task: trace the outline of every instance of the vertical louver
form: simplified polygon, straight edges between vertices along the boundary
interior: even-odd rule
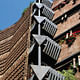
[[[36,66],[34,60],[33,61],[34,65],[31,65],[32,69],[34,73],[30,79],[28,80],[38,80],[36,79],[41,80],[45,79],[48,80],[64,80],[64,76],[63,76],[54,69],[50,68],[52,67],[42,65],[41,61],[42,63],[41,57],[43,53],[44,54],[43,56],[45,59],[45,56],[44,55],[45,55],[48,56],[51,60],[56,61],[57,61],[60,53],[61,49],[60,45],[58,44],[52,39],[49,37],[52,36],[52,38],[55,34],[57,30],[57,26],[53,23],[52,23],[51,19],[52,20],[54,13],[50,8],[52,4],[49,0],[37,0],[36,3],[33,4],[33,11],[34,9],[32,17],[34,22],[35,20],[37,25],[34,24],[31,30],[31,36],[32,36],[31,40],[35,39],[33,40],[35,40],[33,44],[30,49],[30,54],[33,53],[36,55],[39,54],[38,55],[38,61],[37,61],[38,63]],[[46,35],[47,33],[51,35]],[[33,58],[37,60],[36,57]],[[45,60],[43,62],[46,63]],[[34,56],[33,54],[32,56]],[[38,33],[35,33],[36,32]],[[42,35],[43,34],[45,35]],[[36,53],[37,51],[37,54]]]
[[[42,3],[46,5],[47,7],[51,8],[52,4],[52,2],[48,0],[42,0]]]
[[[44,24],[42,28],[43,29],[49,33],[50,34],[52,35],[50,36],[54,36],[57,30],[57,26],[46,18],[45,19],[45,20]]]
[[[51,68],[50,68],[48,73],[49,73],[48,79],[47,77],[46,80],[64,80],[64,76],[63,76],[55,70]]]
[[[43,51],[45,53],[51,57],[55,60],[57,60],[61,49],[62,48],[58,45],[60,44],[58,44],[54,41],[52,40],[48,37],[44,48]]]
[[[43,7],[42,14],[46,17],[51,20],[53,19],[53,15],[54,15],[53,11],[45,5],[43,5]]]

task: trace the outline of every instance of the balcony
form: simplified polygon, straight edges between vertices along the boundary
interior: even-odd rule
[[[52,40],[48,37],[47,36],[47,40],[43,49],[43,52],[55,60],[57,60],[59,56],[61,49],[62,48],[58,45],[60,44],[58,44],[54,41]]]
[[[45,74],[43,79],[46,80],[64,80],[65,77],[54,69],[50,67],[49,68],[49,69],[47,73]],[[32,75],[29,80],[37,80],[37,73],[36,75],[33,73],[30,74]],[[38,78],[40,77],[39,75]],[[29,71],[31,71],[30,69]],[[46,68],[46,67],[45,66],[45,68]],[[32,72],[33,72],[33,71],[32,70]]]
[[[65,78],[65,77],[54,69],[50,68],[49,73],[50,71],[49,77],[46,79],[51,80],[49,79],[54,80],[64,80]]]
[[[54,18],[53,16],[53,21],[57,18],[70,10],[80,4],[80,0],[76,0],[76,2],[73,6],[72,1],[69,1],[71,2],[65,5],[65,6],[61,8],[56,10],[55,13]]]
[[[77,53],[80,52],[80,27],[79,30],[74,32],[75,33],[75,36],[74,37],[76,38],[72,41],[72,39],[67,39],[68,43],[66,42],[66,40],[60,39],[59,43],[61,45],[61,52],[57,62],[59,62],[73,55],[75,55],[75,53]],[[63,43],[60,42],[60,41],[63,41]],[[78,32],[78,33],[75,33],[75,32]],[[71,44],[71,45],[70,45]],[[70,46],[69,45],[70,45]]]
[[[57,30],[57,26],[46,18],[45,19],[44,24],[42,28],[43,29],[51,35],[54,36]]]
[[[49,0],[42,0],[42,3],[46,5],[47,7],[51,8],[52,4],[53,3]]]
[[[63,21],[63,24],[62,22],[57,25],[58,27],[58,29],[56,33],[55,37],[61,34],[71,28],[79,24],[80,24],[80,19],[79,18],[80,16],[78,11],[77,13],[76,13],[73,15],[69,17],[68,17],[66,21]]]
[[[53,18],[54,12],[46,6],[44,4],[42,11],[42,15],[43,15],[49,19],[52,20]]]
[[[31,30],[32,33],[34,33],[37,32],[37,27],[38,27],[38,25],[36,25],[37,24],[37,22],[39,23],[40,22],[41,24],[42,33],[46,35],[45,33],[48,33],[49,35],[54,36],[57,30],[57,26],[53,23],[50,21],[46,17],[43,17],[41,16],[40,18],[39,16],[34,16],[34,17],[37,20],[37,22],[35,22]],[[43,31],[43,30],[45,30]],[[45,32],[44,32],[45,31]]]
[[[38,8],[42,9],[41,10],[41,15],[46,17],[51,20],[53,19],[54,12],[48,7],[44,4],[36,3],[34,3],[33,6],[33,14],[31,15],[35,15],[38,14]]]
[[[42,55],[41,53],[42,57],[42,62],[48,64],[46,65],[51,65],[52,67],[52,63],[56,63],[54,62],[58,59],[61,49],[60,45],[58,44],[50,38],[47,36],[43,36],[33,35],[34,40],[35,38],[35,44],[34,42],[32,46],[31,44],[30,52],[28,53],[30,53],[29,58],[30,58],[32,62],[37,64],[36,60],[37,62],[38,51],[38,47],[37,49],[39,43],[41,45],[41,49]],[[46,59],[49,59],[49,61],[46,61]],[[35,57],[35,62],[34,59],[34,55]],[[35,53],[36,53],[36,54],[35,55]]]
[[[52,9],[59,5],[62,1],[65,1],[63,0],[54,0],[52,7]]]
[[[45,4],[47,7],[51,8],[53,2],[49,0],[40,0],[41,3]],[[39,0],[36,0],[37,4],[39,2]]]

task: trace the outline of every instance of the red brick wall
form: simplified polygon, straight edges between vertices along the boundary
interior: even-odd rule
[[[28,61],[28,57],[30,45],[30,29],[31,23],[30,25],[31,21],[30,23],[31,12],[31,8],[32,7],[28,8],[26,12],[22,15],[21,19],[10,28],[8,28],[5,30],[0,32],[0,80],[27,80],[27,71]]]
[[[80,51],[80,35],[78,35],[77,34],[76,39],[71,46],[72,47],[68,47],[68,46],[65,41],[61,46],[62,50],[61,48],[61,52],[57,62],[59,62],[70,56],[75,53],[79,51]]]
[[[76,4],[73,5],[72,1],[74,0],[70,0],[70,3],[66,4],[65,6],[61,8],[56,10],[55,12],[54,10],[55,14],[53,18],[54,21],[57,17],[58,17],[64,13],[68,11],[77,5],[80,4],[80,0],[76,0]],[[58,0],[55,2],[53,2],[52,10],[53,9],[55,5],[59,3],[59,1],[62,2],[64,0]]]
[[[72,55],[78,52],[79,50],[80,52],[80,35],[78,35],[77,34],[76,39],[70,47],[68,47],[68,43],[67,45],[65,40],[64,42],[61,46],[61,52],[57,62],[59,62]],[[58,25],[57,23],[57,27],[58,29],[55,35],[55,37],[59,35],[65,31],[69,29],[78,24],[80,24],[80,18],[79,20],[80,16],[80,14],[79,16],[80,12],[77,12],[75,13],[69,17],[67,17],[67,20],[59,23]],[[72,1],[74,0],[69,0],[71,1],[67,4],[65,4],[65,6],[61,8],[54,11],[55,13],[53,19],[53,21],[58,17],[66,12],[70,10],[77,5],[80,4],[80,0],[76,0],[76,4],[73,5]],[[53,4],[52,9],[56,6],[58,5],[63,1],[65,0],[54,0]],[[77,67],[77,73],[75,75],[77,79],[78,80],[80,80],[80,73]]]
[[[58,27],[58,29],[55,35],[55,37],[67,30],[76,25],[80,23],[80,21],[79,16],[80,18],[79,12],[78,12],[73,15],[69,17],[68,17],[66,21],[63,21],[63,23],[61,22],[57,25]]]

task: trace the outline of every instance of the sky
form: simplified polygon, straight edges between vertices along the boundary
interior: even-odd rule
[[[35,0],[0,0],[0,30],[3,30],[8,27],[12,25],[19,20],[22,15],[22,13],[26,7],[27,8],[29,6],[30,2],[33,2]]]

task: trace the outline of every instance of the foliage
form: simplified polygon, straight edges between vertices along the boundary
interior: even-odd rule
[[[70,69],[73,69],[73,64],[71,62],[70,67]]]
[[[74,71],[71,69],[67,70],[63,70],[62,72],[60,72],[65,78],[65,80],[77,80],[74,75]]]
[[[73,64],[71,62],[70,67],[70,69],[73,69]],[[76,67],[78,67],[78,63],[76,63]]]
[[[26,8],[23,10],[22,15],[23,15],[32,4],[34,2],[30,2],[30,5]]]
[[[80,30],[76,30],[78,31],[73,32],[71,36],[70,37],[70,33],[68,33],[68,38],[66,40],[66,36],[64,36],[58,41],[61,46],[64,42],[65,40],[66,42],[66,44],[70,47],[73,43],[75,40],[77,35],[80,35]]]
[[[27,7],[27,9],[26,7],[22,13],[22,15],[26,12],[29,7]]]
[[[71,46],[74,41],[75,41],[76,37],[76,35],[72,35],[71,37],[70,35],[68,39],[66,39],[66,44],[67,42],[68,46]]]
[[[31,4],[29,5],[32,5],[34,1],[33,1],[29,3]]]
[[[59,43],[60,45],[64,43],[64,40],[60,40]]]

